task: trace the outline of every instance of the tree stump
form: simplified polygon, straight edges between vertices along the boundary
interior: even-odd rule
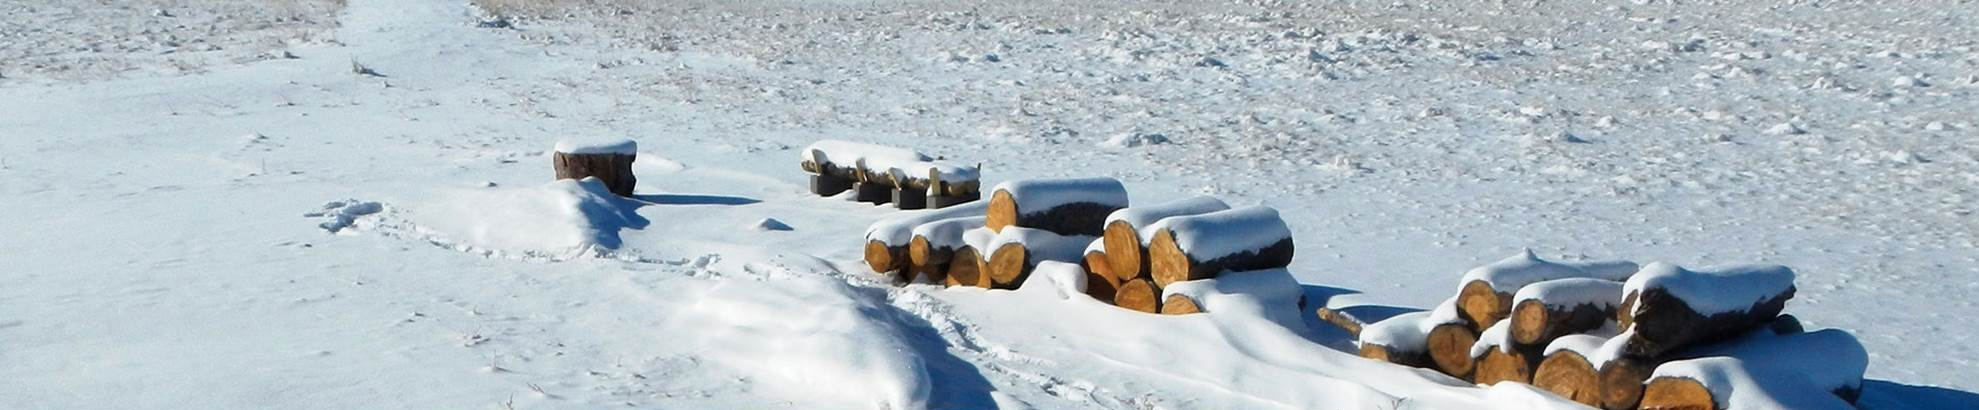
[[[631,168],[636,158],[637,143],[629,139],[607,141],[595,143],[584,142],[560,141],[556,144],[553,156],[553,166],[556,179],[580,179],[591,177],[599,178],[612,193],[631,198],[636,184],[636,178]]]

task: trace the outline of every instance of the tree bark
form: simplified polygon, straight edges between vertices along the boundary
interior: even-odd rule
[[[1550,305],[1538,299],[1527,299],[1519,303],[1512,312],[1510,317],[1512,321],[1510,331],[1514,341],[1526,345],[1544,345],[1552,340],[1565,335],[1581,333],[1602,327],[1615,315],[1612,305],[1583,304],[1570,306]]]
[[[1716,313],[1708,316],[1700,313],[1679,297],[1659,288],[1644,289],[1632,295],[1635,303],[1632,314],[1633,331],[1624,352],[1633,357],[1658,357],[1680,348],[1734,337],[1779,316],[1787,301],[1793,297],[1795,289],[1790,286],[1783,291],[1758,302],[1751,307],[1742,311]]]
[[[582,179],[588,177],[595,177],[600,179],[612,193],[625,197],[632,197],[637,180],[631,168],[637,155],[619,154],[575,154],[556,152],[553,155],[553,166],[556,179]]]
[[[1162,286],[1177,282],[1212,278],[1224,271],[1248,271],[1287,267],[1293,258],[1293,241],[1290,237],[1281,238],[1269,245],[1232,254],[1216,256],[1208,258],[1192,255],[1189,249],[1182,249],[1174,237],[1175,233],[1168,229],[1161,229],[1155,233],[1148,246],[1148,256],[1151,275],[1157,285]]]

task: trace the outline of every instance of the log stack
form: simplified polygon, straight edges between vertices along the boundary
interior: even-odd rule
[[[1479,363],[1488,357],[1494,361],[1486,382],[1525,381],[1541,359],[1539,350],[1557,336],[1596,326],[1612,317],[1615,295],[1599,305],[1608,307],[1604,316],[1600,307],[1580,308],[1577,303],[1535,301],[1529,308],[1537,329],[1522,342],[1513,336],[1527,331],[1510,324],[1491,340],[1486,339],[1483,334],[1511,315],[1518,291],[1530,285],[1560,279],[1587,279],[1610,284],[1608,290],[1619,289],[1620,281],[1633,273],[1636,265],[1631,262],[1565,262],[1540,259],[1528,249],[1502,260],[1465,272],[1455,296],[1431,311],[1440,313],[1422,328],[1426,352],[1431,367],[1450,376],[1475,381]],[[1550,318],[1545,315],[1548,307],[1567,312]],[[1574,294],[1580,296],[1590,292],[1603,293],[1600,289]],[[1552,294],[1560,292],[1545,292],[1535,289],[1536,294]]]
[[[835,140],[821,140],[802,150],[800,168],[810,174],[810,190],[817,196],[834,196],[849,190],[855,191],[855,200],[877,204],[890,203],[903,210],[943,208],[980,199],[980,165],[966,165],[940,160],[910,149]]]

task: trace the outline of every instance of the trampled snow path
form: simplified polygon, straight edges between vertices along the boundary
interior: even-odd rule
[[[514,40],[518,32],[474,29],[469,9],[453,1],[352,0],[341,20],[340,47],[296,48],[299,59],[268,61],[191,76],[29,86],[0,83],[0,112],[25,114],[0,117],[0,216],[0,370],[0,408],[357,407],[456,408],[594,408],[607,406],[716,408],[909,406],[1039,408],[1430,407],[1536,408],[1559,405],[1514,385],[1475,390],[1426,373],[1366,362],[1324,348],[1340,336],[1287,330],[1241,316],[1156,317],[1032,293],[884,287],[856,265],[858,233],[889,210],[803,195],[792,149],[824,135],[799,127],[742,139],[709,129],[765,121],[760,112],[670,102],[585,81],[603,61],[628,61],[624,49],[540,46]],[[1340,282],[1405,301],[1443,292],[1463,268],[1500,255],[1379,251],[1450,235],[1517,248],[1530,239],[1513,230],[1434,231],[1449,228],[1390,214],[1392,202],[1346,202],[1286,208],[1301,242],[1320,244],[1296,266],[1308,284]],[[588,220],[544,227],[497,225],[503,212],[580,197],[574,190],[547,189],[549,143],[567,135],[625,135],[641,140],[641,205],[627,205],[644,224]],[[612,230],[617,247],[563,249],[569,242],[482,243],[464,231],[490,226],[522,232]],[[1886,246],[1823,230],[1772,246],[1844,247],[1842,255],[1804,259],[1817,266]],[[692,70],[779,75],[746,58],[714,53],[670,61]],[[1894,405],[1897,396],[1970,394],[1878,382],[1865,400]],[[1874,319],[1833,308],[1799,314],[1820,326],[1870,327]],[[1871,362],[1907,374],[1958,374],[1918,360],[1890,362],[1879,355]],[[991,177],[1051,175],[1064,164],[1011,163]],[[1158,178],[1130,186],[1141,200],[1186,190]],[[1616,257],[1670,256],[1684,249],[1584,249]],[[1391,223],[1373,239],[1344,237],[1357,223]],[[888,373],[849,387],[813,376]],[[1893,332],[1864,335],[1872,354],[1910,355],[1877,341]],[[783,221],[790,231],[757,230],[764,217]],[[1971,350],[1946,350],[1945,361],[1970,362]],[[1003,159],[1031,154],[1017,149],[979,153]],[[655,73],[629,68],[612,81]],[[353,60],[381,76],[353,75]],[[1391,277],[1380,270],[1445,274]],[[1963,383],[1958,380],[1905,379],[1905,383]]]

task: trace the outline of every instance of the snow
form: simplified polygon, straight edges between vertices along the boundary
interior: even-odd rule
[[[1469,350],[1470,358],[1481,358],[1491,350],[1495,348],[1503,352],[1512,353],[1513,342],[1510,336],[1510,320],[1502,320],[1488,327],[1479,334],[1477,340]]]
[[[1482,280],[1495,289],[1514,292],[1527,285],[1549,280],[1568,278],[1593,278],[1619,282],[1628,279],[1638,268],[1633,262],[1616,261],[1561,262],[1541,259],[1529,248],[1519,253],[1485,266],[1475,268],[1465,273],[1459,284]]]
[[[984,217],[980,216],[965,217],[946,219],[925,223],[913,228],[910,237],[921,237],[926,239],[931,248],[940,249],[953,249],[968,244],[963,240],[965,231],[982,228],[984,223]]]
[[[864,236],[867,241],[876,240],[889,246],[905,246],[912,238],[913,230],[921,225],[942,220],[980,216],[987,211],[987,201],[975,201],[945,208],[927,210],[905,211],[900,215],[877,222],[868,227]]]
[[[986,227],[978,227],[966,230],[963,234],[963,243],[978,251],[980,257],[985,258],[989,257],[988,253],[993,252],[992,244],[999,238],[998,233]]]
[[[1427,328],[1432,326],[1429,311],[1400,314],[1381,321],[1364,326],[1359,336],[1358,343],[1363,346],[1370,345],[1385,346],[1395,351],[1410,352],[1422,352],[1427,350]]]
[[[1869,356],[1857,339],[1845,331],[1825,329],[1808,333],[1775,336],[1769,331],[1754,332],[1741,340],[1725,344],[1710,357],[1669,362],[1657,367],[1652,377],[1685,377],[1702,382],[1726,408],[1766,410],[1773,409],[1855,409],[1852,405],[1833,394],[1837,388],[1860,389]]]
[[[1025,247],[1028,258],[1034,261],[1056,261],[1076,263],[1083,258],[1085,248],[1099,237],[1075,235],[1059,235],[1047,230],[1016,227],[1007,227],[995,235],[983,252],[986,259],[989,253],[1006,245],[1019,244]]]
[[[1544,354],[1549,356],[1561,351],[1572,351],[1593,363],[1605,363],[1609,360],[1596,361],[1595,358],[1611,358],[1601,353],[1603,347],[1611,338],[1593,334],[1575,334],[1556,338],[1545,347]]]
[[[1210,314],[1231,314],[1261,317],[1292,329],[1304,329],[1305,323],[1299,304],[1304,290],[1289,271],[1281,268],[1255,271],[1225,272],[1214,278],[1173,283],[1161,289],[1161,298],[1165,300],[1172,295],[1182,295],[1196,301],[1199,307]]]
[[[1566,278],[1542,281],[1521,287],[1514,295],[1514,306],[1528,300],[1537,300],[1549,306],[1567,307],[1589,305],[1611,308],[1619,305],[1624,296],[1622,282],[1591,278]]]
[[[1083,252],[1088,254],[1097,252],[1103,254],[1105,251],[1105,246],[1104,237],[1089,242]]]
[[[1153,205],[1131,207],[1115,211],[1108,216],[1105,223],[1110,225],[1116,222],[1124,221],[1130,226],[1145,230],[1157,221],[1165,218],[1182,215],[1192,215],[1208,213],[1230,209],[1229,205],[1217,198],[1205,194]],[[1151,236],[1152,231],[1141,233],[1142,241],[1147,241]]]
[[[1692,271],[1673,264],[1658,262],[1644,267],[1640,273],[1627,281],[1623,294],[1639,292],[1648,289],[1661,289],[1684,301],[1689,307],[1706,316],[1732,312],[1742,312],[1770,298],[1776,297],[1794,287],[1795,275],[1791,268],[1775,265],[1757,265],[1735,266],[1707,271]]]
[[[1212,260],[1242,252],[1259,250],[1291,237],[1290,231],[1276,209],[1263,206],[1251,206],[1203,214],[1180,216],[1165,218],[1147,226],[1144,232],[1157,232],[1164,229],[1171,230],[1177,245],[1191,257],[1204,261]]]
[[[1084,268],[1075,263],[1056,261],[1043,261],[1038,264],[1031,273],[1019,287],[1018,292],[1047,292],[1057,299],[1068,299],[1078,297],[1091,298],[1084,293],[1088,285]]]
[[[579,138],[577,139],[565,139],[557,141],[554,148],[555,152],[569,154],[601,154],[624,155],[635,155],[639,152],[637,142],[630,139],[618,138]]]
[[[1103,176],[1122,180],[1137,205],[1201,195],[1278,208],[1302,248],[1289,270],[1311,295],[1349,293],[1385,306],[1429,306],[1447,299],[1455,274],[1523,247],[1568,260],[1607,255],[1709,266],[1758,260],[1791,261],[1799,290],[1792,310],[1811,323],[1851,330],[1875,356],[1863,408],[1958,408],[1972,401],[1973,330],[1953,326],[1979,314],[1968,300],[1979,268],[1979,218],[1971,218],[1979,173],[1974,76],[1969,65],[1972,7],[1937,7],[1920,20],[1916,1],[1755,7],[1727,2],[1641,2],[1623,7],[1555,7],[1552,3],[1503,2],[1474,7],[1394,2],[986,2],[898,7],[862,2],[700,2],[692,13],[658,2],[520,1],[320,0],[16,0],[0,6],[0,197],[0,381],[0,408],[867,408],[911,400],[912,374],[843,362],[805,367],[831,375],[859,368],[890,375],[865,387],[803,382],[730,353],[728,328],[791,334],[783,312],[814,314],[812,297],[877,332],[863,340],[922,360],[929,408],[1167,408],[1580,408],[1524,386],[1475,387],[1434,373],[1354,358],[1340,332],[1292,329],[1253,315],[1142,315],[1080,297],[889,283],[857,262],[865,228],[908,212],[808,194],[792,159],[822,135],[948,154],[990,167],[993,180]],[[547,192],[549,142],[568,136],[637,137],[642,194],[625,211],[651,223],[616,231],[619,247],[584,246],[591,224],[563,221],[569,195]],[[560,241],[491,235],[517,252],[472,244],[442,218],[559,235]],[[719,284],[719,300],[776,307],[773,319],[694,309]],[[1166,135],[1168,143],[1118,149],[1096,147],[1114,135]],[[788,282],[806,278],[845,283],[851,293]],[[1524,136],[1581,138],[1589,143],[1520,143]],[[794,232],[749,229],[766,218],[788,223]],[[1891,87],[1898,75],[1924,81],[1928,87]],[[328,202],[377,203],[372,207],[324,209]],[[502,15],[513,29],[474,27]],[[1766,134],[1779,123],[1802,132]]]
[[[646,227],[650,221],[637,213],[638,203],[616,196],[595,177],[581,180],[557,180],[532,187],[461,190],[412,207],[406,216],[412,228],[394,228],[400,232],[489,254],[529,257],[570,258],[618,248],[622,245],[621,231]]]
[[[811,398],[810,404],[822,407],[914,409],[927,407],[934,381],[929,376],[926,362],[914,352],[892,311],[842,282],[827,278],[811,277],[780,281],[774,286],[755,286],[734,282],[718,283],[691,299],[696,300],[682,316],[689,318],[667,333],[685,339],[714,361],[782,379],[777,385],[793,390],[794,395]]]
[[[1017,202],[1017,211],[1026,213],[1039,212],[1074,203],[1091,203],[1114,208],[1124,208],[1128,206],[1128,192],[1119,180],[1097,176],[1083,178],[1048,178],[1012,180],[997,184],[990,192],[1004,191],[1009,193]]]

